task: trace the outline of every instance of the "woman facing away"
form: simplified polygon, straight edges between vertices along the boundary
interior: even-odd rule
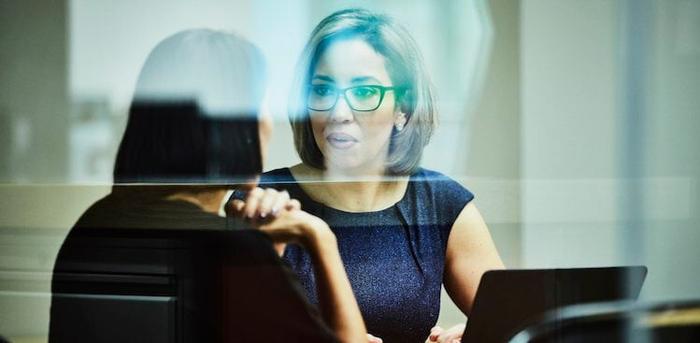
[[[305,210],[327,222],[337,237],[340,253],[369,332],[389,342],[449,341],[461,337],[464,324],[445,330],[434,326],[438,318],[441,287],[443,283],[451,298],[464,314],[469,315],[481,276],[486,270],[504,268],[486,225],[474,203],[472,193],[453,180],[437,172],[421,168],[420,163],[423,147],[428,143],[437,119],[431,86],[416,45],[407,32],[390,18],[359,9],[349,9],[336,12],[322,20],[313,31],[300,59],[290,106],[290,116],[296,149],[301,159],[301,164],[264,173],[260,183],[288,190],[292,197],[300,201]],[[318,301],[312,256],[298,246],[288,245],[282,256],[297,274],[313,301]]]
[[[109,252],[79,244],[80,237],[87,233],[114,228],[133,232],[129,237],[140,238],[150,229],[176,233],[182,230],[195,230],[191,237],[198,238],[197,232],[219,231],[226,244],[222,249],[250,255],[246,260],[267,261],[267,265],[243,266],[247,276],[230,275],[237,287],[227,293],[249,290],[252,294],[228,294],[227,308],[217,310],[227,314],[232,321],[220,322],[206,310],[222,306],[219,302],[200,309],[197,304],[187,302],[207,294],[194,294],[185,298],[184,322],[194,328],[185,339],[193,341],[366,341],[366,330],[340,259],[334,234],[322,220],[301,210],[298,203],[283,192],[256,188],[271,127],[269,120],[259,111],[264,88],[261,77],[264,73],[262,54],[252,44],[234,35],[208,30],[188,30],[173,35],[160,42],[149,55],[140,73],[126,128],[117,156],[114,172],[115,184],[111,193],[91,206],[76,223],[63,244],[56,261],[54,275],[70,273],[75,264],[117,258],[104,256]],[[103,314],[89,311],[85,313],[60,294],[64,289],[54,276],[50,331],[50,342],[83,340],[112,341],[123,333],[121,323],[109,324],[111,333],[90,331],[81,320]],[[317,282],[321,317],[310,306],[292,274],[286,270],[273,248],[272,242],[297,243],[312,257]],[[230,211],[242,219],[247,214],[270,213],[265,219],[233,220],[222,217],[221,212],[232,183],[249,194],[246,201],[234,202]],[[196,293],[184,282],[185,292]],[[196,270],[194,275],[206,278],[210,277]],[[254,227],[260,230],[226,230]],[[140,333],[125,333],[131,339]],[[132,313],[138,320],[140,313]]]

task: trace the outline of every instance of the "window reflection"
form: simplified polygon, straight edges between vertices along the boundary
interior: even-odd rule
[[[427,70],[435,86],[440,123],[424,153],[421,166],[442,172],[473,192],[507,268],[577,267],[602,265],[645,264],[649,269],[641,300],[698,299],[698,211],[698,180],[700,176],[698,129],[699,58],[697,0],[596,2],[554,1],[478,1],[411,2],[387,0],[354,2],[359,6],[389,14],[406,26],[423,53]],[[48,295],[52,263],[68,230],[89,205],[110,191],[115,156],[124,128],[136,78],[149,50],[161,39],[184,28],[203,27],[236,31],[260,46],[269,64],[269,104],[275,128],[265,166],[268,171],[299,163],[286,111],[295,65],[309,34],[321,18],[348,5],[340,1],[301,0],[282,3],[271,1],[206,1],[193,4],[152,1],[97,2],[86,0],[65,0],[48,3],[4,2],[0,7],[0,189],[0,309],[0,334],[11,339],[44,336],[48,329]],[[438,323],[445,326],[464,322],[464,316],[443,291]]]

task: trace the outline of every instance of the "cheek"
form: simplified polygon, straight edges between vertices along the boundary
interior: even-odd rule
[[[365,128],[366,136],[371,138],[375,144],[383,145],[388,144],[393,128],[393,114],[387,110],[387,113],[382,113],[379,115],[373,117],[365,123],[364,128]]]
[[[367,130],[367,135],[372,138],[368,141],[369,147],[368,147],[370,151],[375,151],[372,153],[388,148],[391,140],[391,135],[392,131],[391,126],[383,125],[376,125],[371,131]]]
[[[322,136],[323,136],[323,132],[325,128],[325,121],[319,118],[315,119],[312,117],[310,121],[311,126],[313,134],[317,144],[320,147],[323,141]]]

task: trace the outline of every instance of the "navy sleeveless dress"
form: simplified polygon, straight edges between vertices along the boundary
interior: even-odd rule
[[[297,183],[287,167],[264,173],[261,179],[261,186],[287,190],[292,197],[300,201],[304,210],[325,220],[336,235],[342,259],[369,333],[381,338],[386,342],[423,342],[438,319],[447,240],[452,226],[461,211],[473,198],[473,194],[453,180],[437,172],[420,169],[410,177],[406,192],[401,200],[389,208],[373,212],[351,213],[326,206],[311,199]],[[311,259],[304,249],[296,245],[289,245],[286,249],[283,258],[297,274],[311,301],[317,303],[314,274]]]

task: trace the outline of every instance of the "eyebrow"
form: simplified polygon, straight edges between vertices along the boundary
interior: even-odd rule
[[[377,79],[371,76],[362,76],[360,77],[355,77],[351,79],[351,83],[355,84],[364,82],[368,81],[372,81],[377,83],[381,85],[382,83]]]
[[[381,85],[382,83],[377,79],[371,76],[359,76],[351,79],[351,84],[356,84],[365,82],[369,81],[374,82]],[[328,82],[335,83],[335,80],[331,77],[326,75],[320,74],[322,75],[316,75],[311,79],[314,80],[324,81]]]
[[[324,75],[317,75],[313,77],[312,80],[317,80],[331,82],[335,83],[334,79],[328,76]]]

